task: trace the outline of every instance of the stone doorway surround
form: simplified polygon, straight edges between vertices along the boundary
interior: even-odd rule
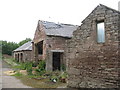
[[[49,52],[49,56],[47,60],[46,61],[46,70],[49,71],[53,71],[53,53],[56,53],[54,52],[62,54],[64,53],[64,50],[50,50]],[[60,60],[60,65],[62,63],[62,59],[61,61],[62,57]],[[61,54],[61,56],[62,56],[62,55]]]

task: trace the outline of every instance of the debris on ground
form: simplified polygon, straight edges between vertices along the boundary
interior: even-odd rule
[[[13,75],[17,73],[13,70],[9,71],[5,71],[4,73],[8,75]]]

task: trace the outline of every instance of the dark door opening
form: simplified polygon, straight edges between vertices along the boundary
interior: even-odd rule
[[[18,62],[20,62],[19,59],[19,53],[18,55],[18,60],[17,58]]]
[[[59,52],[53,52],[53,71],[58,70],[60,70],[60,65],[61,53]]]
[[[23,62],[23,53],[21,53],[20,59],[21,57],[21,62]]]

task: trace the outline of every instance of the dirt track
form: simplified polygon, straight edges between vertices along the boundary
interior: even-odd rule
[[[13,76],[10,76],[4,73],[5,72],[11,70],[12,70],[9,65],[5,62],[3,60],[1,63],[1,59],[0,61],[0,66],[2,66],[2,71],[1,69],[0,72],[0,76],[2,72],[2,88],[32,88],[30,87],[25,85],[21,83],[21,81]],[[1,81],[0,83],[1,85]],[[1,64],[2,63],[2,65]]]

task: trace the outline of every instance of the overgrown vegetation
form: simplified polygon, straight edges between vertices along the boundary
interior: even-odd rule
[[[35,88],[56,88],[60,86],[66,86],[66,82],[67,78],[68,77],[66,72],[64,71],[60,72],[62,71],[56,71],[52,72],[50,71],[46,71],[45,69],[46,63],[45,65],[45,60],[42,60],[38,62],[40,63],[36,66],[35,62],[31,62],[17,63],[17,65],[14,65],[11,63],[9,64],[13,65],[14,70],[16,71],[14,72],[18,72],[13,75],[11,76],[14,76],[20,79],[21,79],[22,82],[27,85]],[[9,62],[14,62],[15,64],[15,60],[11,58],[12,59],[8,59]],[[21,71],[25,71],[26,73],[25,75],[24,72]]]
[[[66,67],[63,63],[61,66],[61,70],[64,71],[66,71]]]
[[[37,75],[42,75],[46,72],[45,69],[46,63],[45,65],[45,60],[41,60],[38,65],[36,69],[35,68],[36,74]]]

